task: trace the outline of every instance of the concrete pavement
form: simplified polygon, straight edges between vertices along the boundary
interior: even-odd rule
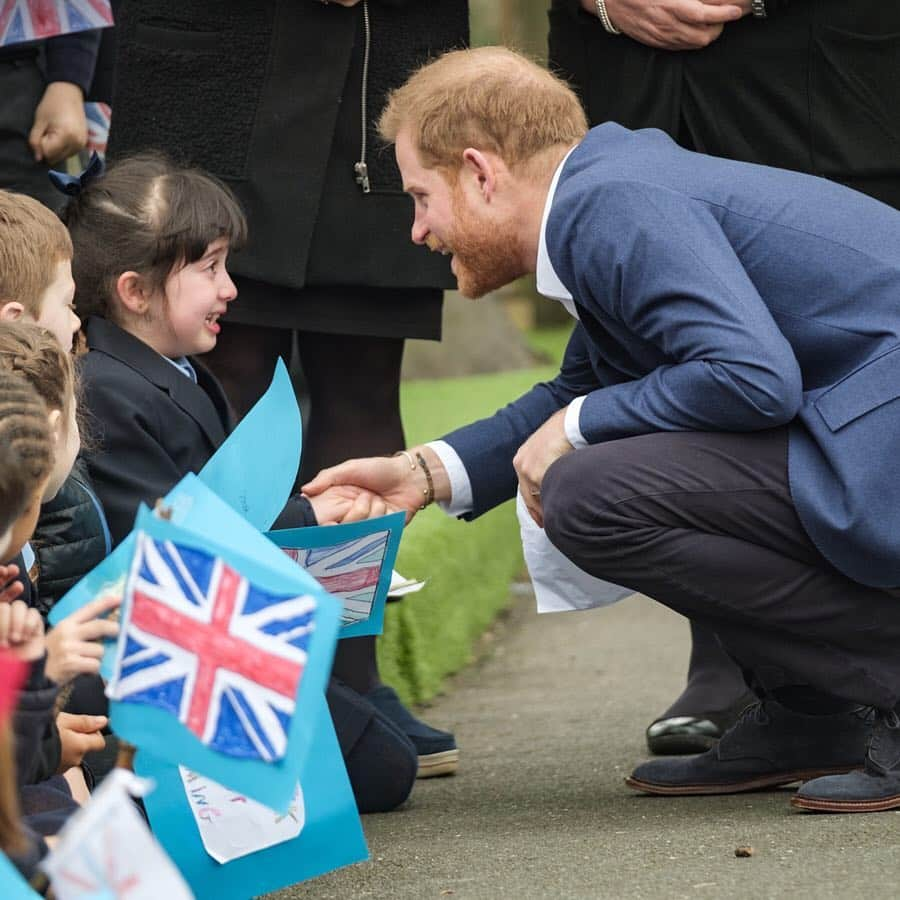
[[[372,860],[273,895],[281,900],[349,900],[353,898],[451,898],[455,900],[506,898],[789,898],[900,898],[900,812],[837,817],[799,814],[788,806],[789,790],[711,798],[659,798],[639,796],[624,786],[622,779],[646,753],[642,730],[680,690],[688,652],[688,632],[684,620],[642,597],[633,597],[608,610],[536,616],[531,598],[522,595],[509,619],[494,634],[489,655],[456,679],[450,692],[422,714],[426,721],[455,730],[463,757],[456,777],[419,781],[407,807],[394,813],[363,818]],[[738,846],[753,846],[753,857],[735,858]]]

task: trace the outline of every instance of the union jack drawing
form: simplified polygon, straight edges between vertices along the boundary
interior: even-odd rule
[[[275,594],[261,589],[220,559],[203,551],[139,533],[136,551],[125,593],[126,614],[114,672],[106,692],[113,700],[154,706],[171,712],[208,747],[233,757],[275,760],[285,756],[290,724],[315,622],[316,602],[312,596]]]
[[[38,40],[79,31],[113,26],[113,18],[109,0],[0,0],[0,47],[28,41]]]
[[[343,601],[342,625],[348,625],[370,617],[391,531],[380,531],[356,539],[327,546],[312,548],[284,547],[284,552],[312,575],[327,592]]]
[[[89,102],[84,104],[88,131],[87,143],[85,149],[88,155],[93,151],[97,152],[101,157],[105,156],[111,120],[111,109],[108,104],[97,102]]]

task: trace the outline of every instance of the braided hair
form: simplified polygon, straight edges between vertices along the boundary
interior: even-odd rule
[[[0,534],[5,533],[24,512],[32,501],[37,490],[50,474],[54,460],[53,442],[48,422],[48,411],[45,403],[31,384],[20,374],[0,369]]]

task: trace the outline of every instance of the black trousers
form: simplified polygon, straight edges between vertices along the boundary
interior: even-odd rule
[[[900,700],[900,594],[858,584],[841,574],[824,559],[803,530],[790,495],[787,472],[787,428],[755,433],[656,433],[590,446],[562,457],[548,469],[542,488],[545,527],[550,540],[570,559],[590,573],[634,588],[715,631],[724,648],[767,691],[791,685],[805,685],[847,700],[890,709]]]

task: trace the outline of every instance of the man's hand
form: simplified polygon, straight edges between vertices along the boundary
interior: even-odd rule
[[[380,495],[351,485],[338,485],[326,489],[317,496],[309,498],[319,524],[324,525],[353,522],[382,516],[398,510],[390,506]]]
[[[10,649],[20,659],[26,662],[32,662],[41,658],[45,649],[45,641],[43,621],[38,610],[31,608],[21,599],[6,603],[0,603],[0,647]]]
[[[99,671],[104,649],[102,639],[117,637],[119,630],[118,623],[102,617],[120,606],[121,596],[105,596],[90,602],[61,621],[51,629],[47,637],[47,660],[45,670],[48,677],[58,684],[65,684],[79,674],[95,674]]]
[[[62,712],[57,714],[56,722],[61,742],[61,756],[58,772],[62,773],[71,767],[80,765],[86,753],[104,749],[105,741],[100,731],[109,722],[106,716],[78,715]]]
[[[406,457],[402,455],[390,457],[377,457],[349,460],[337,466],[322,470],[312,481],[302,487],[302,492],[312,500],[328,489],[339,485],[359,488],[379,496],[391,510],[402,510],[406,512],[406,523],[410,521],[422,505],[427,483],[424,473],[418,465],[411,467]],[[446,500],[451,497],[447,474],[437,455],[430,448],[421,447],[411,450],[413,460],[417,450],[426,460],[433,478],[436,500]]]
[[[42,98],[35,111],[34,123],[29,136],[29,144],[36,160],[53,165],[67,158],[85,147],[87,142],[87,123],[85,114],[83,93],[79,86],[66,82],[51,82],[46,88]]]
[[[606,9],[612,24],[624,34],[645,45],[668,50],[687,50],[705,48],[719,37],[725,24],[739,19],[750,12],[750,0],[606,0]],[[581,0],[582,9],[596,16],[596,3],[592,0]]]
[[[554,413],[520,448],[512,461],[519,478],[519,489],[531,516],[539,526],[543,527],[542,509],[540,492],[543,479],[547,469],[557,459],[573,450],[573,446],[567,439],[565,431],[565,420],[566,408]]]

